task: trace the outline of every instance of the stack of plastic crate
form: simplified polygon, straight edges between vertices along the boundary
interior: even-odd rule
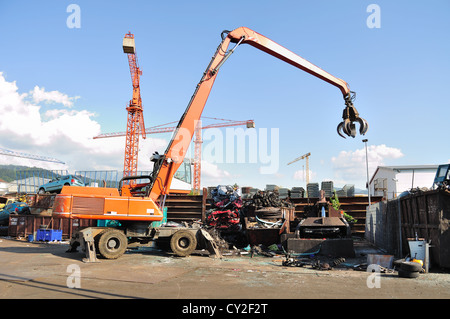
[[[354,195],[354,185],[352,184],[346,184],[343,188],[344,192],[345,192],[347,197],[353,197]]]
[[[276,185],[271,184],[267,184],[265,188],[265,191],[278,191],[279,187]]]
[[[319,184],[317,183],[308,183],[307,186],[307,193],[309,198],[318,197],[319,197]]]
[[[305,189],[302,187],[292,187],[290,191],[290,197],[293,198],[303,198],[305,195]]]
[[[325,197],[331,197],[333,194],[334,187],[333,186],[333,181],[322,181],[321,186],[321,191],[322,189],[325,193]]]
[[[281,199],[285,199],[289,197],[289,189],[287,188],[279,188],[278,192],[280,200]]]

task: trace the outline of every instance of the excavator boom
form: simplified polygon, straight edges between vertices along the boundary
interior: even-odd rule
[[[338,126],[338,134],[345,137],[340,131],[349,136],[355,137],[356,133],[354,121],[358,121],[360,125],[360,133],[364,135],[368,128],[367,122],[361,118],[352,103],[354,97],[347,83],[341,79],[337,78],[273,41],[245,27],[241,27],[232,31],[222,31],[222,40],[197,86],[193,95],[186,109],[179,122],[172,139],[169,143],[164,155],[155,154],[151,161],[155,162],[153,174],[153,179],[150,192],[150,197],[155,200],[161,195],[167,195],[173,175],[182,163],[207,100],[217,75],[220,68],[240,44],[248,44],[284,61],[339,88],[343,95],[346,107],[343,113],[343,120]],[[228,50],[230,43],[236,43],[232,49]]]
[[[228,33],[227,37],[229,37],[232,43],[237,43],[242,39],[244,40],[240,43],[248,44],[273,56],[278,58],[283,61],[294,66],[335,86],[340,89],[344,97],[350,94],[350,89],[348,84],[344,80],[337,78],[320,68],[289,50],[266,37],[254,31],[244,27],[243,27],[230,31],[224,31],[222,34]]]

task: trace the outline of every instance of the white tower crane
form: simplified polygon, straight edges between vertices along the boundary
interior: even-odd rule
[[[309,157],[311,154],[312,153],[308,153],[303,155],[302,156],[295,159],[287,164],[288,165],[292,164],[293,163],[306,158],[306,184],[309,184]]]

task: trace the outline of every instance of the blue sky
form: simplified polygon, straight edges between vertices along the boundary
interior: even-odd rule
[[[203,186],[234,183],[262,188],[268,183],[286,187],[305,186],[303,175],[304,160],[287,166],[294,158],[310,152],[311,182],[333,180],[337,188],[349,183],[363,189],[366,181],[364,138],[368,138],[369,172],[373,173],[378,165],[414,165],[447,163],[450,159],[447,123],[450,116],[449,100],[450,46],[448,39],[450,7],[449,1],[235,1],[71,1],[0,1],[0,33],[2,40],[0,55],[0,110],[3,115],[0,121],[0,147],[62,159],[69,170],[122,169],[124,140],[91,140],[90,136],[102,133],[124,131],[126,127],[125,105],[131,97],[131,82],[127,60],[121,48],[123,36],[129,31],[135,34],[138,59],[142,70],[141,87],[146,127],[179,120],[218,44],[222,30],[245,26],[266,36],[346,82],[356,94],[355,106],[370,126],[367,136],[343,139],[335,132],[345,104],[338,89],[253,47],[241,45],[221,69],[204,111],[203,116],[237,120],[254,119],[259,139],[263,130],[278,129],[279,166],[274,174],[261,174],[264,163],[218,163],[204,157]],[[171,134],[151,135],[141,144],[139,168],[149,169],[148,156],[155,150],[163,151]],[[71,13],[65,10],[72,2],[81,8],[81,28],[68,28],[66,21]],[[381,28],[368,28],[366,21],[370,14],[366,8],[373,3],[380,7]],[[18,159],[0,157],[1,163],[31,163]],[[29,165],[42,165],[38,161]]]

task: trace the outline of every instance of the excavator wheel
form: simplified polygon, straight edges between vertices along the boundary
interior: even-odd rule
[[[180,230],[173,234],[170,240],[170,245],[171,249],[177,256],[184,257],[188,256],[195,250],[197,245],[197,241],[196,237],[192,232],[185,230]]]
[[[99,238],[97,244],[98,253],[103,257],[107,259],[116,259],[123,255],[127,248],[128,244],[128,240],[124,233],[117,229],[109,229],[99,234]]]

